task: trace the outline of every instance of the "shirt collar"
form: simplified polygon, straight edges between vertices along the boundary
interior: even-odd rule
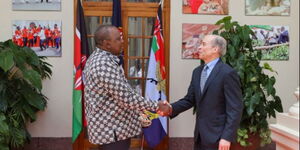
[[[204,64],[209,67],[207,68],[210,70],[212,70],[219,60],[221,58],[218,58],[214,59],[215,60],[208,62],[210,63]]]
[[[107,56],[108,57],[115,63],[118,65],[119,65],[120,61],[121,60],[117,57],[119,56],[114,55],[110,52],[99,48],[96,48],[96,51],[102,54]]]

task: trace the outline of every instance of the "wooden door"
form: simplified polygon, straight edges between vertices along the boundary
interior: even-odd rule
[[[125,74],[130,84],[134,88],[144,96],[147,71],[151,38],[153,34],[152,29],[157,13],[158,3],[159,0],[122,0],[122,20],[124,44],[124,68]],[[95,49],[94,37],[93,33],[100,24],[111,24],[112,8],[112,0],[83,0],[83,6],[88,37],[89,45],[91,52]],[[163,30],[165,45],[166,67],[168,78],[169,66],[169,35],[170,5],[169,0],[164,0],[163,19]],[[97,145],[93,145],[88,142],[86,130],[83,131],[78,139],[73,145],[73,149],[80,150],[91,150],[98,149]],[[142,145],[145,150],[151,150],[144,141],[142,135],[132,139],[131,144],[131,148],[139,149]],[[154,150],[168,150],[168,137],[166,137],[161,144],[157,146]],[[169,81],[167,77],[167,98],[168,96],[168,89]]]

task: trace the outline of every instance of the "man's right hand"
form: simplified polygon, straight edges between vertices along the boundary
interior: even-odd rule
[[[158,106],[159,108],[157,110],[157,114],[159,114],[161,116],[168,116],[172,114],[172,107],[165,99],[164,101],[160,101],[158,102]]]

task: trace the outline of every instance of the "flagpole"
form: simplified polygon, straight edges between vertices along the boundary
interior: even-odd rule
[[[159,3],[160,6],[161,4],[161,8],[163,11],[164,1],[165,0],[161,0]]]
[[[144,140],[144,133],[142,137],[141,150],[143,150]]]

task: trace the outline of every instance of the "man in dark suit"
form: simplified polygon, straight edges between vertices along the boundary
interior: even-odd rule
[[[198,67],[193,71],[192,79],[189,86],[188,91],[185,97],[176,102],[171,104],[170,117],[172,118],[194,106],[196,107],[196,122],[194,134],[194,138],[195,142],[194,146],[194,150],[230,150],[230,144],[235,141],[237,131],[241,117],[243,108],[242,101],[242,94],[240,84],[239,77],[236,71],[228,65],[223,63],[220,58],[222,56],[226,53],[226,40],[220,36],[214,35],[206,35],[204,38],[199,48],[199,58],[205,62],[205,64]]]

